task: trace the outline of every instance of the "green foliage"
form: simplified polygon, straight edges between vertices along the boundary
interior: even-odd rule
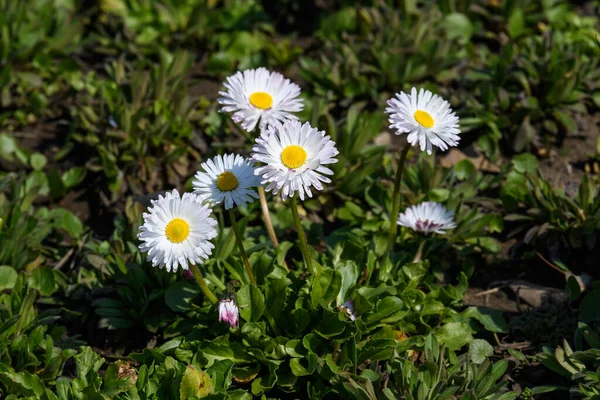
[[[561,250],[593,257],[600,225],[598,177],[589,174],[582,178],[577,191],[556,187],[554,177],[541,174],[535,150],[568,157],[565,141],[583,140],[593,134],[600,104],[600,46],[596,35],[598,4],[586,1],[575,5],[563,0],[484,1],[479,0],[405,1],[280,1],[276,6],[255,0],[104,0],[93,2],[27,0],[0,0],[0,393],[2,399],[242,399],[261,398],[354,399],[527,399],[551,391],[568,391],[581,398],[600,398],[599,284],[584,286],[556,255]],[[268,204],[280,246],[274,250],[260,221],[260,206],[256,203],[240,209],[240,229],[257,285],[251,284],[222,209],[214,208],[219,227],[212,258],[198,267],[213,292],[235,298],[240,309],[239,328],[219,322],[218,309],[183,271],[171,273],[150,266],[138,249],[142,213],[159,191],[188,188],[199,163],[216,154],[234,152],[246,155],[257,132],[242,132],[216,104],[224,76],[261,65],[280,72],[302,87],[305,108],[298,116],[332,136],[340,153],[331,183],[299,206],[318,273],[308,274],[296,249],[290,205],[270,196]],[[550,252],[552,264],[565,273],[569,304],[524,333],[533,344],[532,330],[541,329],[554,341],[565,332],[552,329],[563,315],[581,320],[572,341],[544,350],[534,358],[565,380],[512,393],[508,384],[519,380],[501,352],[505,341],[515,340],[515,318],[507,323],[501,310],[462,304],[470,281],[485,286],[489,277],[537,276],[529,257],[534,245]],[[426,88],[448,100],[459,116],[462,133],[458,160],[446,154],[424,155],[415,146],[410,150],[401,185],[401,209],[425,201],[440,202],[453,213],[458,226],[444,235],[422,235],[402,227],[392,252],[388,251],[386,234],[396,217],[388,215],[398,150],[404,139],[388,129],[385,100],[414,86]],[[508,353],[521,363],[533,358],[510,349]],[[599,157],[593,149],[570,167]],[[573,270],[584,268],[560,255]],[[519,245],[524,259],[511,256]]]

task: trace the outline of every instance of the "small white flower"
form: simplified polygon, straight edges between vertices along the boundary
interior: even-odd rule
[[[225,210],[232,208],[234,203],[238,206],[243,206],[254,201],[253,197],[258,198],[257,192],[248,188],[259,186],[259,179],[254,175],[254,169],[252,163],[248,160],[239,155],[230,154],[223,156],[218,155],[201,164],[203,171],[198,171],[193,182],[194,192],[204,201],[214,204],[224,203]]]
[[[419,143],[421,151],[427,150],[428,155],[432,153],[432,146],[439,147],[442,151],[457,145],[460,139],[459,134],[458,118],[452,110],[449,103],[437,95],[433,95],[430,91],[421,89],[417,95],[417,88],[412,88],[410,96],[403,92],[396,94],[396,98],[389,99],[387,103],[389,107],[385,111],[390,114],[390,128],[397,129],[396,134],[409,133],[407,140],[412,146]]]
[[[200,264],[210,256],[214,245],[208,241],[218,236],[215,227],[217,223],[214,219],[210,217],[211,209],[202,204],[202,200],[196,194],[186,193],[181,197],[176,189],[153,201],[148,213],[143,214],[144,222],[137,237],[144,242],[139,245],[140,250],[147,253],[147,260],[152,262],[152,266],[161,268],[166,267],[167,271],[176,272],[180,265],[184,270],[188,270],[188,263]]]
[[[416,231],[427,233],[432,232],[440,234],[444,234],[446,230],[452,229],[456,227],[453,217],[453,213],[440,204],[435,202],[424,202],[418,205],[410,207],[403,213],[400,213],[397,221],[398,225],[404,226]]]
[[[267,184],[265,191],[272,191],[275,195],[281,191],[284,200],[298,192],[300,199],[304,200],[306,194],[312,198],[311,186],[319,190],[323,189],[322,182],[328,183],[332,181],[324,175],[333,175],[333,171],[323,165],[336,163],[337,159],[333,158],[339,153],[334,143],[324,132],[311,127],[308,122],[302,124],[298,121],[288,120],[282,124],[278,123],[268,126],[256,140],[252,155],[253,160],[267,164],[255,169],[255,174],[262,176],[262,184]]]
[[[238,326],[239,318],[239,309],[235,301],[231,299],[226,298],[221,300],[218,307],[219,315],[219,322],[228,322],[231,328],[235,328]]]
[[[219,111],[226,112],[235,112],[232,116],[233,121],[240,124],[247,131],[252,131],[260,119],[260,128],[278,121],[282,122],[288,119],[298,119],[291,113],[301,111],[303,107],[303,103],[299,96],[301,91],[299,86],[286,79],[279,73],[270,71],[262,67],[257,69],[245,70],[227,78],[224,85],[227,90],[219,93],[222,97],[218,98],[218,103],[224,106]]]

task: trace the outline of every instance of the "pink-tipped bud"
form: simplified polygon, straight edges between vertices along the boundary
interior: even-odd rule
[[[234,300],[230,299],[222,299],[219,304],[219,320],[220,322],[224,321],[230,324],[231,328],[235,328],[238,326],[239,316],[239,309]]]
[[[193,273],[192,273],[190,269],[188,269],[184,271],[184,277],[188,280],[193,281],[194,279]]]

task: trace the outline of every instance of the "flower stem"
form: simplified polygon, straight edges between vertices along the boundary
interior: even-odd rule
[[[259,185],[258,190],[261,206],[262,211],[265,224],[268,234],[275,248],[279,246],[278,240],[275,233],[273,225],[271,220],[267,202],[264,187],[260,186]]]
[[[201,290],[208,299],[214,304],[218,303],[218,299],[208,287],[198,268],[195,264],[190,264],[190,268]]]
[[[425,243],[425,239],[422,239],[422,240],[420,243],[417,251],[412,262],[415,263],[420,261],[423,251]]]
[[[401,152],[397,168],[392,199],[392,208],[390,216],[390,231],[388,245],[388,252],[392,251],[396,240],[397,230],[397,219],[399,214],[400,200],[401,195],[400,190],[404,166],[407,155],[411,145],[407,142]]]
[[[312,263],[312,259],[309,251],[306,237],[304,232],[298,212],[298,208],[297,204],[296,197],[290,197],[290,203],[296,227],[300,242],[300,247],[303,257],[308,269],[311,274],[316,275],[316,271]]]
[[[245,250],[243,244],[238,228],[237,219],[236,219],[234,210],[235,209],[231,208],[228,210],[231,221],[232,228],[235,236],[238,247],[240,251],[243,262],[250,278],[251,282],[255,285],[257,284],[247,255]]]

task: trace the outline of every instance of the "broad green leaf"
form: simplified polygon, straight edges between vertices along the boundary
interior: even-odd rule
[[[476,364],[480,364],[484,362],[487,358],[493,355],[493,347],[486,341],[482,339],[474,339],[469,346],[469,356],[471,360]]]
[[[181,400],[187,400],[190,396],[194,396],[201,398],[213,393],[213,385],[212,380],[208,373],[198,369],[192,365],[188,365],[184,374],[181,380],[180,391],[180,396]]]
[[[329,269],[325,269],[316,276],[315,275],[311,291],[311,302],[315,307],[322,302],[328,302],[336,299],[340,291],[342,283],[342,279],[339,272]]]
[[[237,293],[238,304],[242,318],[249,322],[254,321],[258,321],[263,315],[265,308],[265,298],[258,287],[251,285],[245,285]]]
[[[5,289],[12,289],[15,284],[18,275],[14,268],[7,266],[0,266],[0,292]]]
[[[458,322],[452,322],[443,326],[434,332],[440,344],[446,344],[447,348],[451,350],[457,350],[469,343],[473,340],[470,328],[466,324]]]
[[[170,309],[177,312],[184,312],[193,308],[192,305],[192,301],[200,292],[198,286],[185,281],[178,281],[169,286],[165,292],[165,302]]]
[[[54,273],[52,269],[48,267],[37,267],[33,272],[29,280],[29,286],[39,291],[42,296],[50,296],[56,291],[56,286],[54,277]]]

